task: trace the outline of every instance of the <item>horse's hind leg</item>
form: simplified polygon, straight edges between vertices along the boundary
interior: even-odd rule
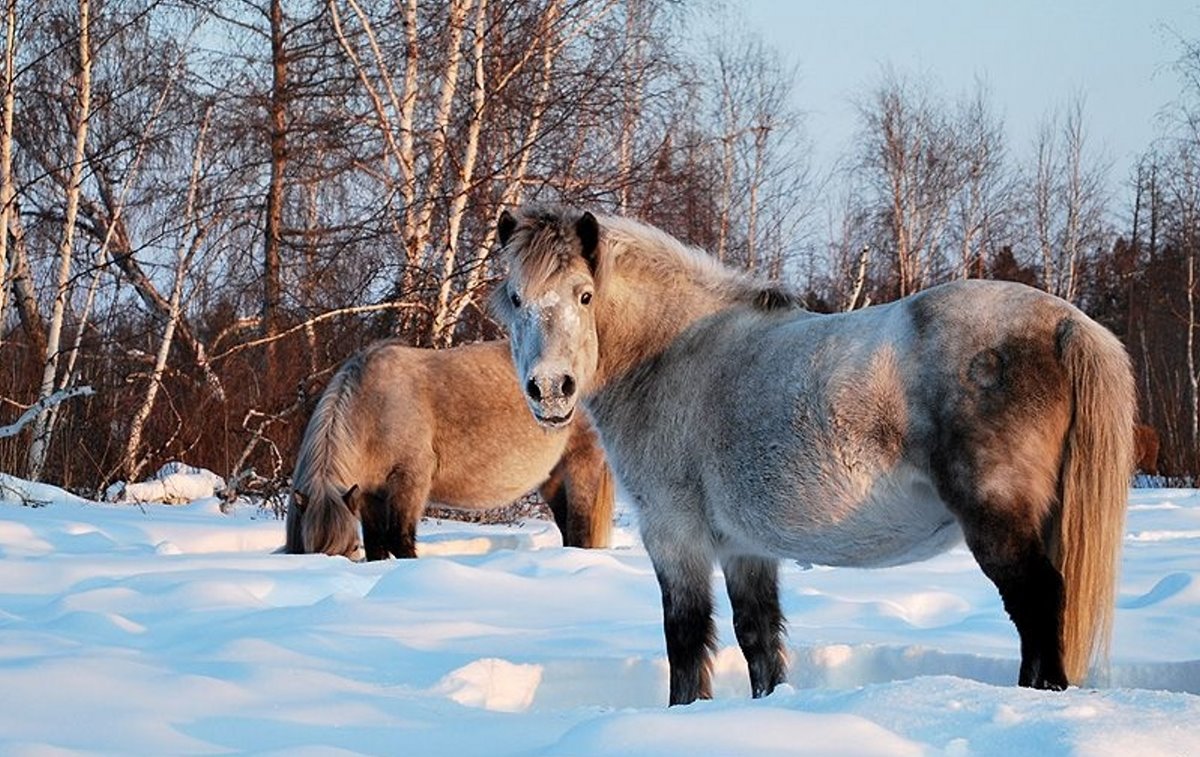
[[[568,528],[568,501],[566,475],[562,461],[552,470],[549,478],[539,486],[539,492],[552,514],[561,535],[564,547],[581,546],[572,542]]]
[[[1047,554],[1040,527],[1032,526],[1025,517],[1015,514],[1029,509],[1018,506],[1009,511],[994,507],[968,507],[959,513],[967,543],[983,571],[998,588],[1005,608],[1017,629],[1020,638],[1021,660],[1018,685],[1042,689],[1063,690],[1068,684],[1063,665],[1061,638],[1064,598],[1063,578]]]
[[[599,441],[594,432],[578,420],[564,453],[540,491],[552,512],[562,535],[563,545],[567,547],[600,548],[608,545],[612,513],[611,479]]]
[[[748,664],[753,698],[758,698],[771,693],[777,685],[785,680],[785,658],[783,646],[784,618],[778,598],[777,561],[761,557],[738,556],[723,559],[722,564],[727,590],[731,601],[735,634]]]

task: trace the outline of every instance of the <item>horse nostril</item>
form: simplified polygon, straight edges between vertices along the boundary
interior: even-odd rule
[[[568,374],[564,376],[562,383],[562,392],[565,397],[571,397],[576,389],[575,381],[571,375]]]
[[[541,401],[542,395],[539,387],[534,379],[530,378],[527,382],[525,389],[528,395],[533,401]]]

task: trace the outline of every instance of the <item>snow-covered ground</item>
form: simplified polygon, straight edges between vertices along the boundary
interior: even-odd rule
[[[781,589],[790,629],[791,683],[764,700],[752,701],[717,574],[720,648],[715,667],[715,700],[668,710],[658,591],[648,559],[628,527],[621,527],[619,547],[603,551],[563,550],[552,524],[530,520],[513,527],[434,522],[421,524],[421,559],[359,565],[340,558],[272,554],[283,541],[283,523],[246,504],[224,514],[214,498],[179,506],[88,503],[53,489],[0,477],[0,573],[0,754],[93,753],[203,753],[499,755],[1089,754],[1108,755],[1200,754],[1200,494],[1192,490],[1135,490],[1128,525],[1110,679],[1100,687],[1049,693],[1017,689],[1017,639],[994,591],[962,547],[928,562],[878,571],[784,567]],[[15,488],[44,507],[16,505]]]

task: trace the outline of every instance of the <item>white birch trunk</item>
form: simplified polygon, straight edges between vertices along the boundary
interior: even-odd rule
[[[1083,182],[1083,132],[1081,104],[1076,103],[1074,110],[1069,114],[1066,125],[1067,169],[1068,173],[1066,188],[1066,225],[1064,239],[1064,268],[1060,296],[1071,302],[1076,301],[1077,273],[1082,244],[1081,231],[1083,204],[1085,200]]]
[[[624,78],[626,88],[623,106],[621,128],[618,145],[619,212],[623,215],[628,214],[629,192],[631,179],[634,133],[639,120],[643,78],[641,17],[642,7],[639,0],[629,0],[626,4],[626,33],[627,57],[624,64],[625,73]]]
[[[718,226],[718,235],[716,257],[720,262],[726,259],[730,225],[732,184],[734,168],[733,151],[733,142],[737,138],[732,129],[722,136],[722,169],[720,191],[720,212]]]
[[[395,221],[399,235],[405,242],[402,248],[405,264],[398,285],[398,292],[411,292],[414,271],[419,262],[415,257],[418,253],[414,238],[416,231],[416,173],[414,115],[418,92],[419,58],[420,49],[417,31],[418,17],[417,0],[406,0],[402,6],[405,37],[405,62],[402,94],[398,93],[373,26],[357,0],[347,0],[366,36],[383,89],[391,109],[391,116],[385,107],[383,97],[372,82],[365,67],[345,36],[335,0],[329,0],[328,5],[339,43],[350,59],[377,115],[387,151],[397,163],[399,191],[403,208]],[[391,125],[393,116],[397,125]]]
[[[1050,293],[1057,293],[1056,271],[1058,267],[1055,260],[1051,216],[1054,190],[1053,186],[1054,166],[1053,146],[1049,125],[1043,124],[1039,132],[1037,146],[1036,170],[1033,190],[1034,200],[1034,223],[1038,246],[1042,262],[1042,289]]]
[[[441,187],[447,149],[447,132],[458,81],[462,54],[461,45],[466,17],[473,0],[451,0],[448,19],[449,37],[446,53],[446,64],[442,74],[440,95],[434,118],[434,129],[431,137],[428,178],[409,245],[410,260],[418,261],[422,259],[427,240],[431,232],[435,199],[441,195]]]
[[[90,9],[89,0],[79,0],[80,26],[79,37],[80,69],[78,73],[78,106],[73,155],[67,192],[62,236],[58,252],[59,256],[55,296],[47,341],[47,358],[39,391],[39,400],[50,396],[55,390],[62,330],[69,290],[75,225],[79,204],[91,101],[91,80]],[[40,413],[34,424],[33,435],[27,459],[27,477],[33,480],[40,480],[48,456],[52,427],[50,423],[51,414],[48,410]]]
[[[134,415],[122,460],[122,466],[126,479],[134,481],[147,461],[139,458],[144,426],[153,409],[173,342],[176,326],[180,317],[183,289],[191,262],[203,236],[202,231],[198,228],[192,233],[195,222],[195,203],[203,159],[204,143],[211,113],[211,108],[202,122],[194,151],[191,175],[186,200],[181,238],[176,256],[176,264],[168,314],[159,347],[143,401]]]
[[[8,238],[9,218],[13,210],[14,194],[12,172],[13,117],[15,105],[15,47],[16,25],[16,0],[7,0],[5,18],[5,51],[3,64],[4,76],[3,113],[0,117],[0,335],[6,322],[8,282]]]
[[[454,281],[454,272],[458,262],[458,244],[462,220],[473,178],[486,100],[484,61],[484,34],[486,30],[486,18],[487,0],[478,0],[472,52],[474,67],[474,79],[471,116],[469,124],[467,140],[447,223],[447,239],[442,264],[442,272],[432,330],[435,345],[449,346],[453,332],[454,323],[450,318],[450,296]]]
[[[507,207],[521,203],[523,185],[532,153],[539,137],[550,90],[554,60],[563,45],[553,43],[551,33],[558,21],[563,0],[554,0],[544,14],[544,28],[542,54],[542,73],[539,87],[532,105],[530,120],[521,146],[517,165],[510,180],[501,194],[500,207]],[[487,267],[486,262],[497,241],[495,224],[491,224],[484,241],[477,253],[463,290],[455,300],[451,309],[450,322],[456,322],[472,301],[475,293],[482,281]]]
[[[1187,289],[1188,311],[1187,336],[1187,360],[1188,376],[1191,393],[1191,413],[1190,417],[1191,437],[1194,452],[1200,445],[1200,373],[1198,373],[1195,349],[1197,322],[1196,292],[1197,286],[1196,257],[1195,240],[1189,246],[1187,262]]]
[[[753,128],[754,138],[754,157],[753,168],[749,188],[747,220],[747,260],[746,265],[749,270],[755,270],[757,263],[757,254],[758,198],[765,159],[766,144],[770,128],[765,122],[765,117]]]

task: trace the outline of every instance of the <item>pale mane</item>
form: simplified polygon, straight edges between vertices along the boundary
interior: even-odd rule
[[[635,268],[646,274],[666,278],[681,276],[689,279],[722,300],[747,303],[765,310],[798,306],[795,298],[779,286],[759,279],[752,275],[728,267],[700,248],[688,245],[657,228],[626,217],[597,216],[603,231],[602,238],[607,246],[607,265],[619,268]]]
[[[722,301],[747,304],[760,309],[769,310],[798,307],[796,298],[780,286],[725,266],[701,249],[687,245],[658,228],[626,217],[602,215],[596,217],[601,229],[600,244],[602,248],[595,276],[598,287],[603,290],[607,272],[619,269],[627,274],[653,276],[665,280],[685,278]],[[524,281],[537,286],[571,264],[581,253],[580,241],[574,227],[584,213],[576,209],[552,204],[529,204],[519,210],[519,221],[507,245],[510,262],[519,268]],[[505,297],[497,295],[492,304],[502,312],[507,306]]]

